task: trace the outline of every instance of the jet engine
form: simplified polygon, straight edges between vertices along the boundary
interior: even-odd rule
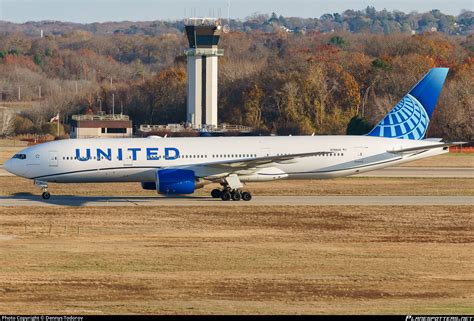
[[[155,187],[158,193],[163,194],[169,195],[184,194],[193,194],[196,187],[195,173],[191,170],[179,169],[163,169],[156,171],[156,180]],[[145,184],[149,183],[142,183],[142,188]],[[151,187],[151,182],[149,186]]]

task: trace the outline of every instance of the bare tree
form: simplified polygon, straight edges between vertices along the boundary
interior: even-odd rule
[[[1,108],[0,106],[0,121],[1,119],[0,126],[0,136],[3,137],[11,135],[14,133],[15,125],[14,127],[15,117],[14,112],[7,108]]]

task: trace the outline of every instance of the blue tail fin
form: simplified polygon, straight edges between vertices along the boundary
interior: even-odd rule
[[[448,68],[432,68],[424,77],[421,81],[416,84],[404,98],[386,115],[382,121],[366,135],[371,136],[393,138],[398,138],[420,140],[424,137],[426,132],[437,101],[448,72]]]

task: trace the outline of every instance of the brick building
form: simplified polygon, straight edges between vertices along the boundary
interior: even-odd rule
[[[73,115],[72,118],[70,138],[117,138],[132,137],[132,122],[127,115],[117,114],[119,115],[96,115],[89,114],[85,115]]]

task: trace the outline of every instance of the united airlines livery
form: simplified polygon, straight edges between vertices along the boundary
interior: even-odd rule
[[[433,68],[409,92],[366,136],[318,136],[228,137],[158,138],[100,139],[77,139],[54,141],[29,147],[14,156],[5,163],[5,169],[16,175],[30,179],[43,190],[42,198],[49,199],[48,182],[68,183],[103,182],[140,182],[143,189],[156,191],[165,195],[191,194],[197,189],[211,183],[220,184],[220,188],[212,190],[212,197],[228,201],[251,200],[251,193],[243,189],[245,182],[268,181],[283,179],[325,179],[352,175],[441,154],[448,152],[448,146],[455,144],[442,142],[438,139],[423,139],[448,72],[448,68]]]

